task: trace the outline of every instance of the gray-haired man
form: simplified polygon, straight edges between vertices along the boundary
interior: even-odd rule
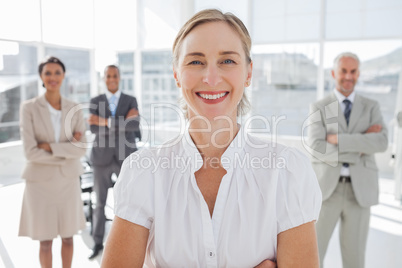
[[[322,191],[323,199],[322,208],[316,226],[321,267],[323,267],[323,260],[332,234],[338,220],[340,220],[340,239],[343,268],[363,268],[370,216],[370,207],[378,203],[378,172],[374,157],[374,153],[385,151],[388,145],[387,131],[382,118],[379,103],[355,93],[354,89],[360,74],[359,68],[360,62],[357,56],[352,53],[342,53],[335,60],[332,75],[336,83],[334,91],[328,96],[312,104],[310,110],[311,114],[316,114],[320,119],[311,124],[309,131],[309,140],[313,155],[312,162]]]

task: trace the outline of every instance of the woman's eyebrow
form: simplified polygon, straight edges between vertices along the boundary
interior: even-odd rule
[[[234,54],[240,56],[240,54],[238,52],[234,51],[221,51],[220,53],[219,51],[219,55],[229,55]],[[190,56],[198,56],[205,57],[205,54],[201,52],[191,52],[187,54],[186,53],[185,57]]]
[[[235,54],[239,56],[241,55],[237,52],[235,51],[223,51],[218,54],[222,55],[226,55]]]
[[[200,52],[192,52],[187,54],[186,53],[185,57],[190,56],[198,56],[205,57],[205,54],[204,54]]]

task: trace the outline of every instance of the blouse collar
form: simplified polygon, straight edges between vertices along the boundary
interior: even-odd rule
[[[221,158],[221,162],[224,169],[228,171],[233,169],[235,161],[241,161],[237,164],[241,164],[243,160],[242,156],[244,155],[244,147],[246,143],[245,137],[246,133],[245,133],[243,128],[239,124],[239,130],[238,132],[228,147],[223,154]],[[188,128],[186,128],[182,142],[183,147],[184,149],[184,153],[193,161],[190,161],[191,165],[194,170],[194,172],[198,170],[202,167],[203,163],[202,157],[190,135]]]

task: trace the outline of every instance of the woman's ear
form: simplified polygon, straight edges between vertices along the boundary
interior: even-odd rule
[[[252,75],[253,66],[253,62],[251,61],[247,68],[247,81],[251,81]]]
[[[177,72],[173,66],[173,70],[174,78],[176,82],[177,87],[180,88],[181,88],[181,83],[180,85],[179,78]]]

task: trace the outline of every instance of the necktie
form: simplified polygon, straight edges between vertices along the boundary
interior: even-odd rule
[[[116,100],[116,96],[114,95],[112,95],[109,100],[109,108],[111,112],[112,117],[116,117],[115,116],[117,105],[115,104]]]
[[[349,122],[351,112],[352,104],[350,100],[346,99],[344,100],[343,101],[343,102],[345,105],[344,115],[348,126]]]
[[[349,122],[351,112],[352,104],[350,100],[346,99],[344,100],[343,101],[343,102],[345,105],[344,115],[348,126]],[[343,163],[344,168],[345,167],[349,167],[349,164],[347,163]]]

